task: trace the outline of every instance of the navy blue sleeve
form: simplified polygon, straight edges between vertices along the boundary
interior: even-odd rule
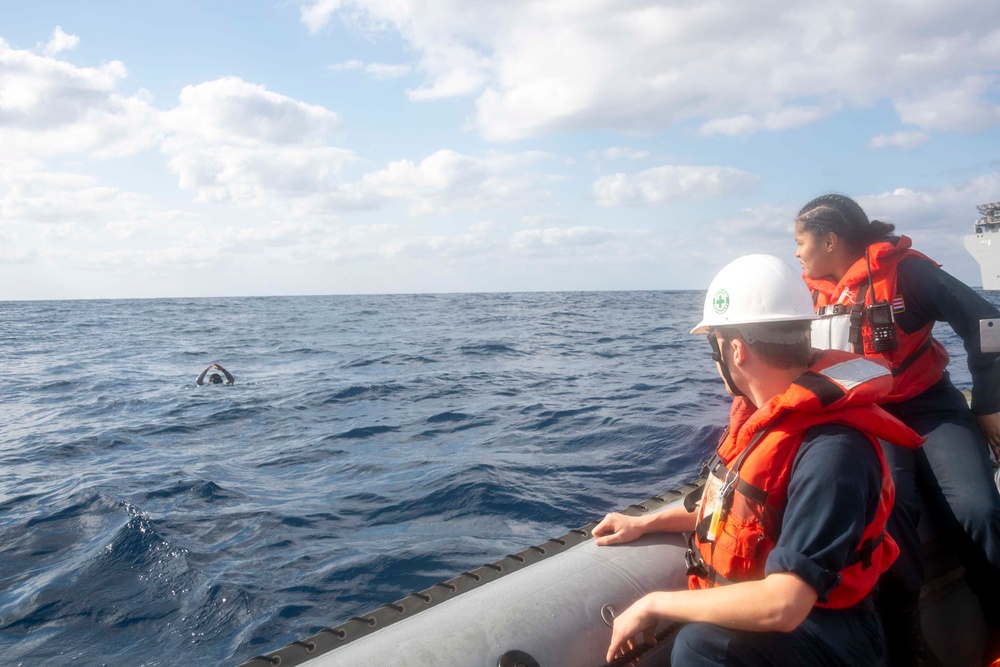
[[[1000,311],[972,289],[930,262],[917,258],[909,258],[900,262],[897,268],[897,290],[904,298],[905,310],[896,316],[898,326],[906,332],[913,332],[930,321],[947,322],[962,340],[968,356],[968,366],[973,382],[972,411],[976,414],[990,414],[1000,411],[1000,353],[985,354],[980,351],[979,320],[1000,317]]]
[[[765,575],[780,572],[794,573],[814,589],[822,603],[840,580],[839,572],[860,545],[865,527],[876,515],[881,489],[881,471],[876,452],[866,437],[856,430],[840,424],[828,424],[811,428],[794,460],[786,507],[778,540],[765,565]]]

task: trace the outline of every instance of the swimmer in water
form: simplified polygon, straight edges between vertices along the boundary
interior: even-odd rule
[[[218,384],[233,385],[235,381],[234,376],[219,364],[215,362],[204,369],[198,377],[195,383],[199,386],[206,384]],[[222,373],[222,376],[218,373],[211,373],[206,383],[205,376],[214,369]]]

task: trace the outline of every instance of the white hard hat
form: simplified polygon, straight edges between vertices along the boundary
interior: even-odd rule
[[[723,268],[712,281],[705,298],[703,319],[691,332],[692,334],[707,333],[710,327],[793,321],[807,321],[816,319],[810,293],[801,276],[778,257],[756,254],[740,257]]]

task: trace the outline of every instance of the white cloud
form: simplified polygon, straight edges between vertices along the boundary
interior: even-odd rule
[[[657,204],[671,199],[686,198],[697,200],[711,199],[734,194],[746,193],[752,190],[759,179],[756,175],[736,169],[713,166],[706,167],[665,165],[629,175],[620,173],[600,177],[593,184],[593,193],[599,205],[606,206],[639,205]]]
[[[606,149],[591,151],[587,155],[593,159],[598,159],[610,161],[636,161],[646,159],[650,157],[649,151],[643,151],[628,147],[611,147]]]
[[[79,44],[80,40],[78,36],[66,34],[60,26],[56,26],[51,39],[47,44],[40,46],[42,52],[47,56],[53,56],[63,51],[75,49]]]
[[[98,158],[131,154],[155,144],[161,137],[158,114],[152,105],[148,94],[142,91],[130,96],[116,91],[128,73],[120,61],[112,61],[96,68],[77,67],[68,63],[28,51],[15,49],[0,38],[0,144],[5,149],[0,159],[75,153],[85,153]],[[59,39],[59,29],[52,42],[70,43],[69,35]]]
[[[7,177],[6,188],[0,188],[0,219],[12,224],[57,226],[67,231],[73,225],[101,226],[107,224],[134,223],[151,217],[160,218],[169,213],[146,196],[125,192],[117,188],[101,185],[92,177],[69,173],[36,171]]]
[[[406,76],[412,71],[410,65],[400,64],[369,63],[364,70],[378,80],[388,80],[400,78]]]
[[[300,10],[302,21],[307,27],[311,33],[316,33],[323,29],[328,23],[332,14],[340,8],[341,4],[341,0],[316,0],[303,6]]]
[[[338,123],[337,115],[323,107],[294,100],[233,76],[183,88],[178,107],[164,114],[164,123],[171,133],[163,145],[163,151],[170,156],[170,166],[178,175],[181,188],[197,190],[199,200],[236,202],[269,205],[284,197],[300,197],[326,191],[336,186],[342,166],[355,157],[352,151],[327,145],[328,136]]]
[[[339,121],[337,115],[323,107],[298,101],[268,90],[263,86],[245,82],[237,77],[226,77],[216,80],[184,87],[180,94],[179,106],[168,114],[168,126],[182,141],[237,144],[251,146],[264,144],[279,145],[307,144],[314,145],[322,143]]]
[[[895,106],[903,122],[927,129],[958,130],[981,130],[1000,124],[1000,104],[990,101],[990,94],[1000,92],[1000,78],[993,76],[970,76],[953,83],[934,85],[922,90],[910,92],[896,100]],[[1000,31],[995,38],[1000,39]]]
[[[341,186],[332,197],[335,202],[343,206],[357,208],[376,208],[396,202],[404,203],[411,215],[448,212],[458,210],[478,210],[508,206],[517,201],[542,196],[529,175],[511,175],[511,171],[517,171],[545,157],[543,153],[495,154],[482,158],[464,155],[451,150],[439,150],[417,163],[407,160],[394,161],[384,169],[364,175],[358,182]]]
[[[328,67],[331,71],[339,72],[348,71],[363,71],[377,80],[383,81],[397,79],[409,75],[412,71],[412,67],[407,64],[365,63],[361,60],[354,59],[335,64]]]
[[[764,130],[769,131],[777,131],[795,128],[815,122],[827,116],[834,111],[834,108],[806,107],[790,106],[775,112],[764,113],[760,118],[746,113],[735,117],[714,119],[703,124],[698,131],[704,136],[720,135],[733,136],[744,136]]]
[[[34,249],[21,247],[13,247],[5,243],[0,248],[0,264],[27,264],[34,263],[38,258],[38,254]]]
[[[720,2],[664,3],[654,0],[593,0],[583,3],[560,0],[442,0],[432,3],[404,3],[381,0],[315,0],[302,6],[302,22],[315,33],[337,18],[351,29],[366,31],[395,30],[419,56],[418,70],[426,80],[409,94],[416,100],[462,95],[476,96],[477,114],[472,124],[489,140],[508,140],[556,131],[598,127],[626,131],[650,131],[694,120],[705,134],[737,134],[802,126],[848,106],[867,106],[881,99],[895,100],[902,119],[922,129],[973,129],[998,123],[987,89],[961,82],[970,75],[994,85],[1000,73],[1000,5],[972,0],[931,0],[903,7],[893,0],[847,0],[819,5],[788,0],[771,0],[763,5]],[[946,111],[961,98],[967,106],[951,117]]]
[[[908,188],[899,188],[883,193],[857,198],[871,219],[880,219],[897,224],[897,232],[911,235],[929,233],[942,233],[951,237],[953,242],[957,237],[955,232],[971,232],[973,222],[979,215],[974,205],[997,201],[1000,190],[1000,173],[992,173],[961,182],[924,190],[916,190]]]
[[[918,147],[926,143],[930,138],[929,133],[922,131],[902,131],[888,135],[884,134],[879,134],[872,138],[868,146],[873,149],[891,148],[912,149]]]
[[[363,61],[356,59],[349,60],[329,66],[329,69],[336,72],[345,71],[359,70],[363,69],[365,65]]]
[[[366,63],[360,60],[354,59],[329,66],[329,70],[337,72],[362,70],[377,80],[388,80],[400,78],[411,73],[412,67],[406,64]]]
[[[585,246],[601,245],[614,238],[615,234],[609,230],[600,228],[579,226],[566,228],[550,228],[523,230],[516,233],[510,238],[510,246],[512,250],[529,252],[543,249],[564,249]]]

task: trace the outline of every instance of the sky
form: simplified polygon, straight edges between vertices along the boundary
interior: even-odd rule
[[[872,217],[890,222],[948,271],[971,285],[982,285],[978,266],[962,246],[982,203],[1000,201],[1000,3],[977,0],[835,0],[831,2],[707,0],[285,0],[4,2],[0,27],[0,300],[454,292],[704,289],[720,267],[750,251],[776,254],[794,266],[793,217],[807,201],[831,191],[853,196]]]

